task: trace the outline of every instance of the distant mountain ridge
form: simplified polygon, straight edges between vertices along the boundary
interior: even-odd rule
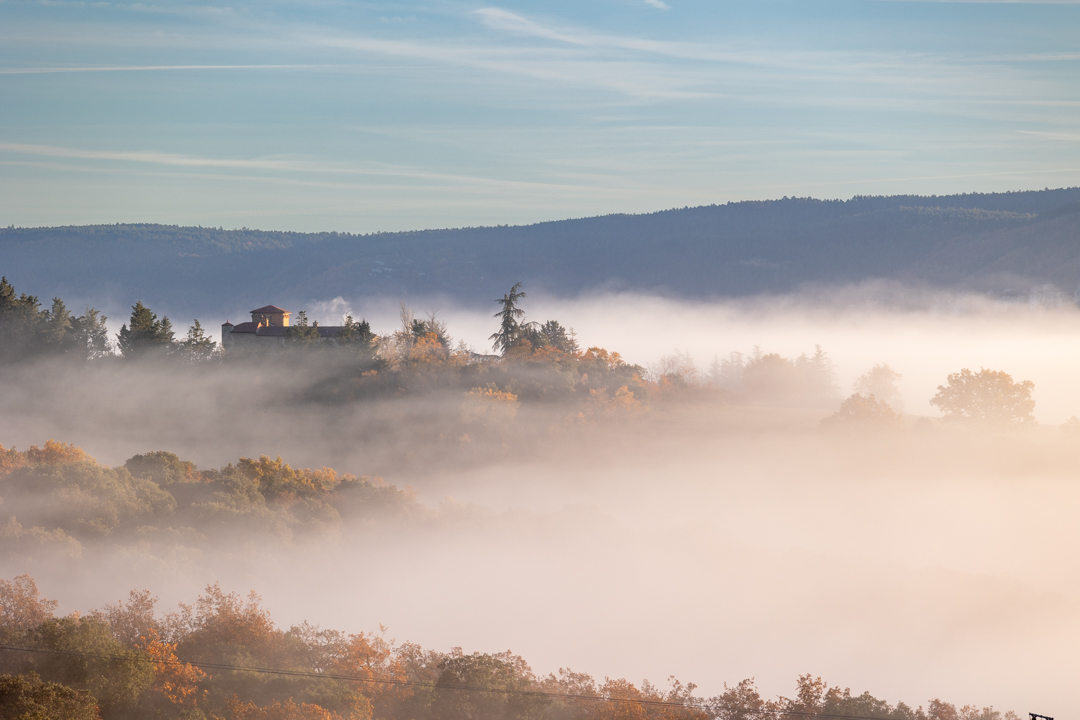
[[[136,300],[186,316],[216,315],[270,302],[292,306],[335,297],[443,297],[463,304],[488,303],[520,279],[529,289],[568,297],[600,288],[655,292],[686,298],[732,297],[793,291],[804,285],[850,284],[878,278],[949,288],[1018,294],[1048,283],[1070,293],[1080,287],[1080,187],[1053,190],[944,196],[855,197],[847,201],[788,198],[676,209],[641,215],[612,215],[518,226],[486,227],[359,235],[332,232],[303,233],[139,224],[0,229],[0,270],[20,291],[98,304],[130,305]]]

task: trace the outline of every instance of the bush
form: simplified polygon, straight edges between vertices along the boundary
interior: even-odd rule
[[[87,692],[81,692],[56,683],[43,681],[36,673],[21,676],[0,675],[0,717],[10,720],[98,720],[97,703],[93,695]]]

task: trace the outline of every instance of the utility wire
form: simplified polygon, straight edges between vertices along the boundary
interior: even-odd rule
[[[144,656],[134,657],[48,649],[0,645],[0,651],[12,651],[110,660],[146,662],[157,665],[174,666],[190,665],[204,669],[238,671],[282,676],[340,680],[374,684],[488,693],[492,694],[515,695],[560,699],[635,703],[641,705],[701,709],[682,702],[614,697],[610,696],[577,694],[535,690],[509,689],[447,684],[418,681],[367,678],[351,675],[252,667],[207,662],[172,660],[158,660]],[[747,715],[762,714],[781,716],[786,715],[842,720],[888,720],[887,716],[863,716],[761,708],[746,712]]]

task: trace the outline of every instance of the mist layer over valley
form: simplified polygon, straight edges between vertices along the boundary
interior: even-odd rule
[[[538,347],[478,360],[456,341],[480,347],[498,323],[489,314],[455,307],[395,331],[392,306],[339,300],[310,308],[315,317],[347,312],[367,318],[380,338],[412,343],[385,366],[318,349],[248,359],[102,358],[87,363],[46,356],[0,368],[0,436],[6,448],[44,448],[12,464],[0,484],[3,543],[0,578],[28,572],[65,612],[113,604],[133,588],[151,590],[165,607],[189,601],[214,581],[228,591],[256,590],[282,626],[305,621],[353,633],[386,625],[390,636],[432,648],[521,653],[540,674],[568,667],[610,677],[694,682],[708,696],[751,676],[766,696],[792,692],[792,679],[805,672],[896,702],[935,698],[1025,712],[1033,698],[1065,711],[1072,707],[1073,648],[1080,639],[1076,469],[1080,438],[1068,418],[1080,410],[1080,389],[1074,371],[1080,312],[970,296],[863,286],[814,295],[793,295],[717,304],[688,303],[637,295],[601,295],[571,300],[537,297],[523,303],[530,319],[558,321],[576,329],[577,351]],[[961,368],[1001,370],[1034,383],[1035,422],[993,426],[947,421],[928,400]],[[830,423],[861,377],[884,362],[896,373],[889,402],[904,415]],[[101,466],[69,447],[44,445],[50,438],[80,447]]]
[[[1080,709],[1080,373],[1080,0],[443,2],[0,0],[0,720],[1029,720],[1066,720]]]

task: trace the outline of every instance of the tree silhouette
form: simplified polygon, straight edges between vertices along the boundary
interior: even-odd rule
[[[502,299],[496,300],[503,308],[493,316],[500,319],[500,326],[499,331],[491,335],[489,339],[493,341],[494,350],[505,353],[519,342],[524,329],[533,324],[520,322],[526,314],[517,304],[521,299],[526,297],[526,292],[518,290],[522,284],[518,281]]]
[[[168,349],[173,345],[174,335],[170,320],[164,316],[159,321],[156,315],[139,300],[133,308],[129,323],[123,325],[118,335],[119,346],[124,357],[131,357],[152,350],[161,350]]]
[[[938,386],[936,394],[929,403],[940,408],[948,421],[966,421],[999,426],[1034,424],[1032,413],[1036,402],[1030,397],[1035,385],[1030,381],[1014,382],[1008,373],[981,368],[977,374],[966,368],[947,377],[948,386]]]

